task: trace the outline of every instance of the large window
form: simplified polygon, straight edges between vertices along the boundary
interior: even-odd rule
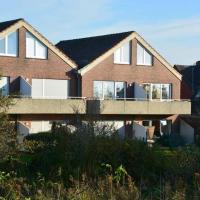
[[[137,65],[146,65],[151,66],[153,61],[152,60],[152,56],[144,47],[139,44],[137,44]]]
[[[105,99],[120,98],[125,98],[126,84],[125,82],[121,82],[107,81],[94,81],[93,85],[94,93],[94,97],[101,99]]]
[[[28,32],[26,32],[26,57],[28,58],[32,58],[47,59],[47,47],[43,44],[31,34]]]
[[[2,38],[0,38],[0,55],[11,56],[17,56],[18,54],[18,32],[16,31],[14,32],[13,32],[9,34]]]
[[[131,56],[130,58],[131,54],[131,43],[129,42],[127,43],[117,50],[116,51],[114,54],[114,63],[119,64],[130,64]]]
[[[156,100],[156,99],[160,100],[164,100],[171,99],[171,84],[153,84],[149,83],[151,84],[143,84],[143,88],[146,93],[146,97],[147,99],[151,99]]]

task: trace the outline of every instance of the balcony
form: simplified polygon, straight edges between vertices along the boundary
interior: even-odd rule
[[[82,114],[86,114],[86,104],[84,98],[79,98],[59,99],[42,99],[22,98],[15,98],[13,101],[14,106],[11,106],[8,112],[10,114],[75,114],[77,113]]]
[[[62,99],[43,99],[21,98],[14,98],[14,105],[10,107],[8,113],[11,114],[65,114],[100,115],[98,114],[107,115],[168,115],[191,114],[191,102],[187,100],[169,100],[163,101],[157,100],[149,101],[142,99],[121,99],[99,100],[83,98],[78,98],[74,98]]]
[[[191,102],[187,100],[169,100],[163,101],[157,100],[149,101],[142,99],[118,99],[116,100],[88,100],[87,103],[87,113],[90,114],[117,115],[168,115],[191,114]]]

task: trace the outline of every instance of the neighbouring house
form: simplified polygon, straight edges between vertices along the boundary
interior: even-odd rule
[[[64,124],[71,124],[76,123],[77,118],[83,122],[90,120],[94,120],[100,123],[115,124],[115,127],[121,136],[134,137],[144,140],[148,137],[152,140],[152,133],[158,137],[163,134],[170,134],[178,131],[177,124],[177,116],[191,113],[190,102],[185,100],[181,100],[181,84],[182,76],[154,49],[137,33],[133,31],[108,35],[79,39],[61,41],[55,46],[23,19],[9,21],[0,23],[0,70],[2,77],[0,81],[0,87],[3,95],[13,95],[15,104],[9,110],[10,117],[18,123],[18,131],[23,135],[50,130],[53,121],[58,121]]]
[[[195,64],[191,65],[175,65],[174,67],[181,75],[182,73],[181,92],[181,98],[186,99],[191,99],[192,107],[192,115],[182,116],[180,118],[181,123],[180,124],[180,132],[181,134],[189,144],[195,142],[199,143],[200,129],[200,81],[199,76],[200,78],[200,61],[197,61]],[[186,132],[187,129],[187,134]]]
[[[51,43],[23,19],[18,19],[0,23],[0,73],[2,76],[0,83],[1,90],[4,95],[13,95],[20,96],[20,98],[35,99],[47,98],[60,99],[65,99],[69,96],[76,96],[76,81],[73,75],[73,70],[76,69],[76,64]],[[25,133],[30,132],[35,132],[45,130],[52,126],[48,123],[45,124],[40,121],[31,121],[24,115],[20,113],[11,115],[18,121],[18,128],[20,131]],[[24,109],[27,104],[23,104]],[[34,117],[34,113],[30,113]],[[40,106],[42,110],[42,103]]]

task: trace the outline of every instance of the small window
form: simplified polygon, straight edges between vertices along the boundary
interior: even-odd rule
[[[16,31],[14,32],[13,32],[7,35],[3,38],[0,38],[0,55],[11,56],[17,56],[18,52],[18,32]]]
[[[143,47],[139,44],[137,44],[137,65],[143,65],[152,66],[152,63],[153,59],[151,54]]]
[[[47,59],[47,47],[41,43],[41,42],[28,32],[26,32],[26,57],[28,58],[32,58]]]
[[[129,41],[128,43],[127,43],[117,50],[116,51],[114,54],[114,63],[119,64],[130,64],[130,54],[131,56],[130,52],[131,46]]]
[[[8,34],[7,43],[7,52],[8,54],[17,55],[17,35],[15,31],[13,34],[12,32],[9,36]]]

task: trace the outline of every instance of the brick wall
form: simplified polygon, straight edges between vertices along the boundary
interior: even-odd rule
[[[180,80],[161,63],[155,58],[153,60],[153,66],[136,66],[136,50],[137,42],[135,38],[132,42],[132,61],[130,65],[117,64],[113,64],[114,55],[109,56],[109,57],[83,75],[82,80],[82,96],[89,97],[93,97],[93,80],[108,80],[121,81],[125,81],[129,84],[136,83],[172,83],[172,98],[179,99],[180,97]]]
[[[26,58],[26,29],[22,27],[22,28],[19,29],[19,53],[18,57],[16,57],[0,56],[0,72],[2,76],[9,76],[11,82],[15,81],[17,77],[22,76],[29,79],[29,83],[32,84],[31,83],[32,78],[36,78],[57,79],[66,79],[71,80],[71,95],[74,96],[76,95],[76,83],[75,78],[72,74],[72,68],[58,56],[53,52],[49,49],[48,50],[48,60],[38,59]],[[13,86],[14,88],[14,83]]]

